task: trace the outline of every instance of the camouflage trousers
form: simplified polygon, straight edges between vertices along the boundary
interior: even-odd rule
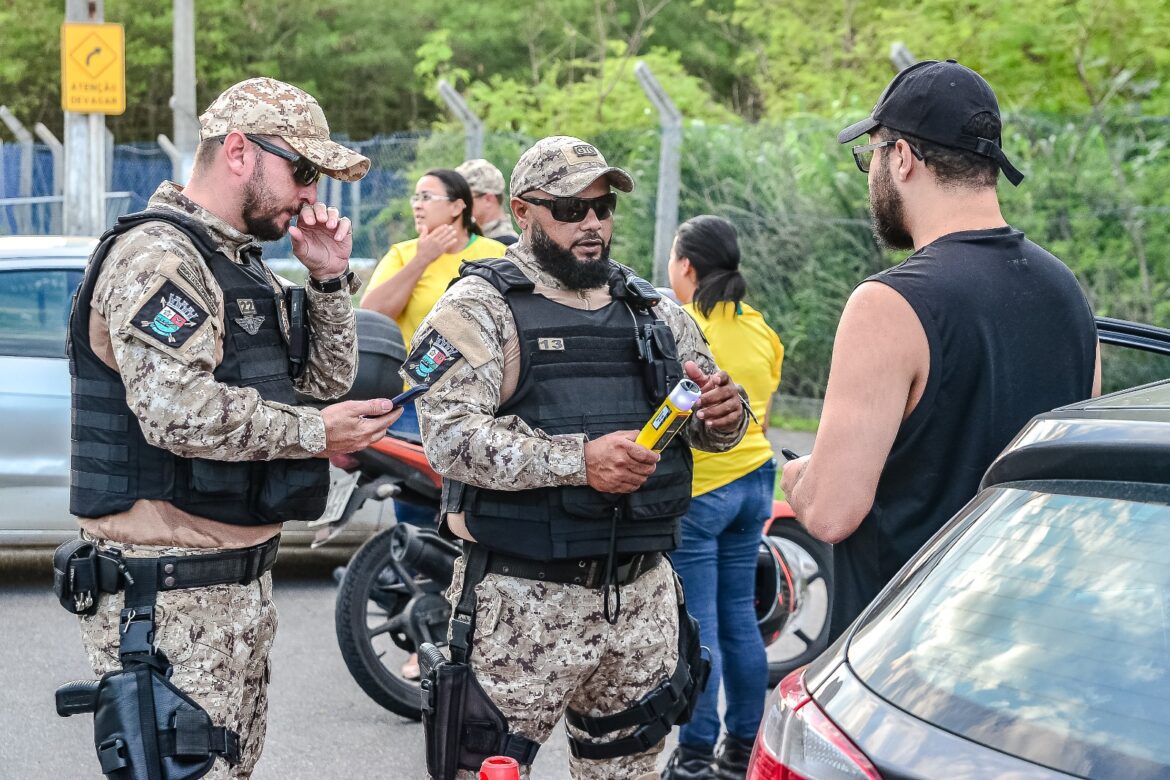
[[[480,684],[508,721],[510,730],[543,745],[567,707],[586,715],[605,715],[624,710],[672,674],[678,659],[678,584],[670,564],[665,561],[621,589],[621,608],[617,625],[609,625],[603,614],[602,590],[490,574],[476,587],[477,605],[474,635],[469,661]],[[601,761],[570,758],[570,772],[574,780],[658,780],[655,763],[665,744],[661,741],[647,752]],[[447,597],[454,607],[462,591],[464,560],[459,558]],[[574,728],[565,726],[576,739],[599,742]],[[457,780],[476,780],[479,773],[460,771]],[[611,738],[627,736],[633,728],[607,735]],[[524,767],[520,775],[528,780],[530,768]]]
[[[250,778],[264,745],[268,704],[269,656],[277,625],[277,612],[271,600],[271,575],[267,573],[248,585],[233,584],[158,592],[156,600],[155,623],[155,646],[165,654],[173,666],[172,683],[206,710],[214,725],[235,730],[240,738],[240,762],[234,767],[219,757],[204,780],[233,780]],[[83,641],[92,668],[97,676],[119,668],[119,616],[124,602],[122,593],[102,595],[95,616],[80,616]],[[102,549],[119,548],[128,557],[198,554],[208,550],[123,544],[95,540]]]

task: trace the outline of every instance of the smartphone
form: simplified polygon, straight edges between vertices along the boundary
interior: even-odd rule
[[[395,408],[398,408],[414,401],[415,398],[425,392],[429,389],[429,385],[417,385],[395,396],[391,400]]]
[[[788,460],[794,460],[802,457],[790,449],[782,448],[780,453]]]

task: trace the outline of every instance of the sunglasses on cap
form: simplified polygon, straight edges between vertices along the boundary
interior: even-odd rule
[[[258,136],[245,133],[245,137],[264,151],[288,161],[293,164],[292,174],[295,181],[302,186],[310,186],[320,178],[321,173],[318,167],[302,155],[275,145]]]
[[[612,216],[616,208],[617,198],[616,193],[609,193],[603,196],[592,198],[563,197],[552,199],[547,199],[522,196],[518,196],[522,201],[549,209],[553,218],[558,222],[573,223],[580,222],[585,219],[589,211],[593,210],[598,220],[605,220]]]

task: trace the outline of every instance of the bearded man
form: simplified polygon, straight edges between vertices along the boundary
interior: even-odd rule
[[[463,541],[449,598],[452,604],[451,657],[474,678],[453,713],[445,675],[432,679],[436,711],[427,716],[428,764],[432,776],[472,778],[483,756],[499,753],[518,759],[527,778],[532,758],[562,715],[566,715],[573,778],[605,779],[655,777],[655,760],[672,725],[686,717],[686,701],[702,680],[703,659],[675,576],[664,554],[679,544],[679,518],[689,506],[691,471],[689,447],[725,451],[741,439],[747,423],[742,392],[714,363],[697,326],[676,304],[662,299],[652,286],[609,258],[617,194],[634,189],[629,173],[608,165],[596,147],[575,137],[545,137],[524,153],[510,177],[511,209],[523,233],[502,259],[470,263],[420,326],[402,372],[411,383],[431,386],[418,402],[421,433],[427,456],[443,478],[442,529]],[[661,454],[634,442],[638,432],[675,385],[688,378],[702,391],[695,413]],[[464,712],[485,715],[461,721]]]
[[[324,401],[348,392],[356,370],[357,350],[351,296],[359,285],[348,264],[352,243],[349,220],[316,199],[319,175],[355,182],[369,170],[369,159],[331,140],[324,114],[314,98],[291,84],[256,77],[233,86],[217,97],[199,119],[201,140],[189,185],[161,184],[142,212],[125,216],[106,234],[91,258],[71,315],[69,355],[73,378],[71,508],[81,527],[81,538],[60,547],[55,564],[60,601],[80,616],[84,645],[95,673],[103,676],[95,725],[101,770],[111,776],[168,777],[180,769],[214,780],[250,777],[265,741],[270,650],[277,624],[270,574],[284,521],[316,519],[323,512],[329,485],[327,456],[363,448],[383,437],[399,413],[387,399],[314,406],[302,405],[302,395]],[[297,288],[275,276],[262,260],[259,240],[277,240],[287,232],[310,280]]]
[[[853,147],[856,164],[868,176],[874,236],[889,250],[915,250],[903,263],[864,280],[846,302],[837,331],[822,415],[812,454],[786,463],[781,484],[801,523],[817,538],[835,544],[830,636],[838,637],[914,553],[977,492],[980,479],[995,456],[1034,415],[1100,392],[1100,356],[1093,314],[1075,277],[1062,262],[1007,224],[1001,214],[996,186],[1000,171],[1015,186],[1023,179],[1001,149],[1001,121],[997,100],[989,84],[975,72],[951,60],[919,62],[898,74],[884,91],[870,116],[839,133],[840,144],[869,133],[871,143]]]

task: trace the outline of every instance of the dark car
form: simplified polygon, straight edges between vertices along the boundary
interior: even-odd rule
[[[785,677],[769,700],[748,775],[751,780],[790,778],[836,780],[871,778],[1115,778],[1129,780],[1170,778],[1170,383],[1167,379],[1055,410],[1034,418],[988,469],[980,492],[906,566],[851,628],[814,663]],[[1135,346],[1170,355],[1170,331],[1102,320],[1102,342]],[[1170,376],[1170,360],[1160,356],[1162,376]]]

